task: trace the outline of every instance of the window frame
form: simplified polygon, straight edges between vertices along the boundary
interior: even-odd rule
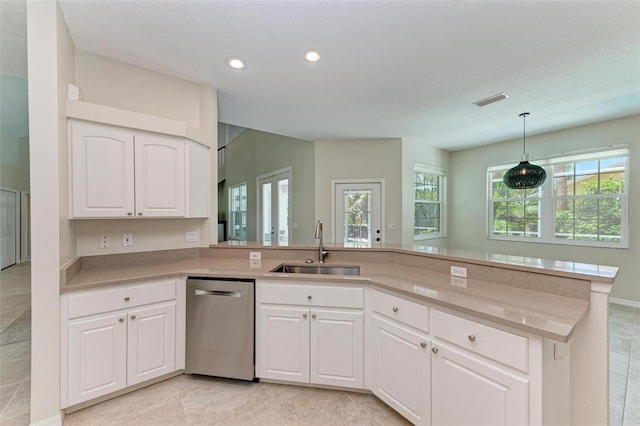
[[[229,187],[228,194],[228,210],[229,214],[228,223],[228,228],[227,239],[235,241],[247,241],[248,223],[248,186],[246,182],[243,182]],[[244,239],[241,237],[239,238],[234,235],[233,228],[235,223],[234,220],[234,213],[244,213],[245,223],[245,232]],[[245,205],[245,210],[233,210],[233,200],[232,198],[234,189],[244,187]],[[242,206],[242,201],[241,199],[239,205]],[[243,223],[240,223],[241,228]],[[243,194],[240,192],[240,196]]]
[[[539,213],[540,221],[538,237],[533,237],[497,235],[493,233],[494,220],[493,213],[494,208],[493,189],[491,173],[499,171],[504,172],[514,165],[510,163],[505,164],[487,166],[487,226],[486,233],[488,240],[509,241],[576,246],[629,249],[629,217],[630,150],[628,145],[595,150],[563,154],[535,160],[535,164],[545,168],[548,177],[541,188]],[[556,201],[562,198],[570,200],[620,198],[620,223],[621,229],[619,242],[591,240],[574,240],[556,237],[555,229],[556,225]],[[611,158],[624,158],[624,192],[617,194],[594,194],[586,195],[574,194],[559,197],[553,193],[554,175],[553,167],[558,165],[589,161],[601,161]],[[599,180],[603,170],[599,169],[595,175]],[[507,201],[506,197],[500,201]]]
[[[413,241],[420,241],[443,238],[447,237],[447,214],[446,210],[447,204],[447,174],[446,170],[439,168],[418,163],[414,163],[412,193],[413,191],[413,209],[414,213],[413,230]],[[440,232],[425,234],[415,234],[416,227],[415,216],[415,208],[417,203],[426,204],[439,204],[439,210]],[[417,173],[421,173],[438,177],[438,182],[439,192],[438,190],[439,199],[437,202],[424,200],[417,200],[415,196],[416,186],[415,181],[415,177]]]

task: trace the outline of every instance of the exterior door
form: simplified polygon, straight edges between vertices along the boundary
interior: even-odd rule
[[[346,247],[373,247],[380,246],[384,239],[382,227],[382,182],[334,182],[334,226],[333,230],[334,242],[341,243]]]
[[[259,220],[259,238],[261,242],[270,243],[274,245],[286,245],[289,241],[291,193],[290,189],[291,179],[291,172],[287,169],[258,177],[258,192],[259,200],[258,204],[259,208],[258,216]]]
[[[0,248],[1,270],[15,264],[17,260],[17,193],[13,191],[1,190],[0,193]]]

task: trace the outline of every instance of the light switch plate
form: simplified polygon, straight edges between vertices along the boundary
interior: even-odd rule
[[[185,233],[185,242],[189,243],[190,242],[197,242],[198,240],[198,231],[189,231]]]
[[[249,259],[252,260],[261,260],[261,252],[250,252],[249,255]]]
[[[464,267],[452,266],[450,267],[451,275],[456,277],[467,278],[467,268]]]

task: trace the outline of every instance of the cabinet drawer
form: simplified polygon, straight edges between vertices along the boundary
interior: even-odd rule
[[[455,344],[464,348],[525,372],[528,372],[528,339],[525,337],[442,312],[434,311],[433,324],[433,332],[435,337]]]
[[[373,290],[373,309],[374,311],[420,330],[427,332],[429,331],[429,307],[394,296]]]
[[[176,299],[176,279],[171,279],[156,282],[122,287],[91,290],[70,294],[68,295],[67,314],[68,319],[105,312],[124,309],[128,309],[132,307]]]
[[[260,302],[263,303],[292,305],[313,306],[339,307],[346,308],[363,308],[363,288],[332,286],[285,285],[281,284],[262,284]]]

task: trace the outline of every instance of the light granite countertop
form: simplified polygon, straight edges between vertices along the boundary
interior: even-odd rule
[[[274,273],[270,271],[282,263],[284,259],[263,259],[259,262],[235,257],[197,257],[171,262],[155,262],[124,265],[108,264],[86,268],[78,268],[67,282],[62,282],[61,293],[178,275],[200,277],[240,278],[360,284],[367,284],[382,290],[389,290],[431,303],[435,307],[440,306],[563,342],[568,342],[577,325],[589,309],[590,303],[585,297],[570,297],[471,278],[459,279],[444,273],[388,262],[348,262],[360,266],[360,276],[348,276]]]

